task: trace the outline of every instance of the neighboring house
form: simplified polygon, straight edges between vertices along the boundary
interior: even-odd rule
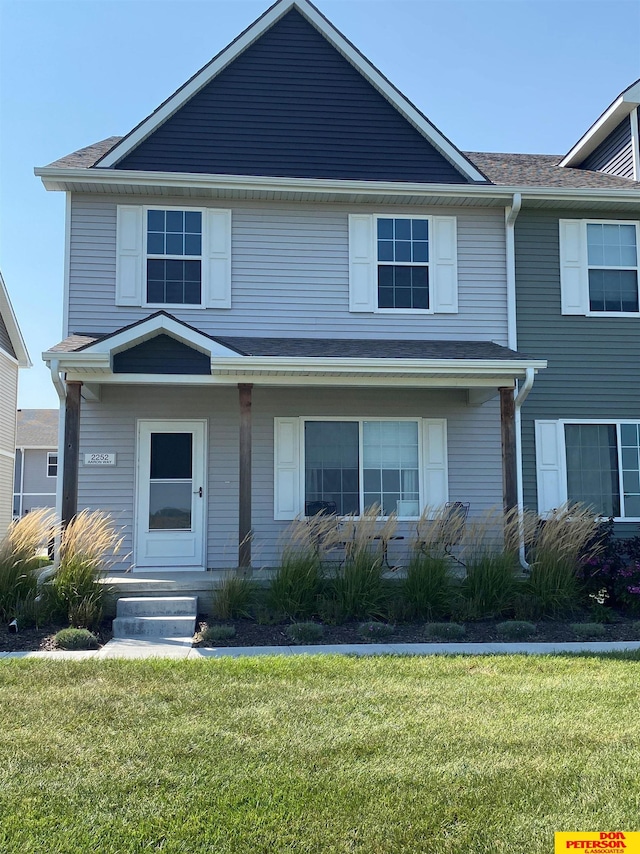
[[[522,412],[524,481],[524,502],[544,513],[567,500],[581,501],[618,520],[627,535],[636,534],[640,516],[640,336],[639,267],[640,227],[640,133],[639,126],[640,80],[623,92],[560,162],[560,170],[584,176],[587,182],[582,193],[563,204],[559,200],[553,210],[523,206],[516,225],[518,347],[530,355],[547,358],[549,368],[540,376]]]
[[[357,513],[374,503],[398,514],[407,537],[424,507],[451,501],[470,501],[472,515],[518,504],[520,409],[546,359],[545,352],[517,349],[515,229],[525,212],[551,218],[593,199],[616,198],[621,209],[632,210],[628,179],[560,165],[556,157],[462,153],[306,0],[281,0],[129,134],[103,141],[36,170],[48,189],[67,192],[67,270],[63,341],[44,354],[61,397],[65,439],[61,457],[63,519],[86,506],[110,511],[124,527],[134,571],[273,566],[284,529],[314,501],[335,502],[339,514]],[[551,249],[544,244],[534,248],[534,259],[544,259]]]
[[[56,507],[56,494],[58,463],[58,431],[59,411],[50,409],[17,409],[17,429],[14,483],[13,513],[15,518],[19,518],[29,511],[39,508]]]
[[[12,519],[12,506],[15,452],[16,444],[16,415],[19,368],[25,368],[32,365],[14,313],[3,278],[0,273],[0,538],[5,534]]]

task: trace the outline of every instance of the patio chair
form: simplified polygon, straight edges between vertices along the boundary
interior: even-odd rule
[[[465,568],[465,563],[452,552],[453,547],[459,544],[463,536],[470,507],[470,502],[455,501],[445,503],[442,514],[437,522],[437,528],[434,532],[433,526],[429,531],[428,535],[420,531],[420,522],[417,523],[417,546],[424,554],[428,554],[430,549],[435,545],[442,548],[445,555]]]

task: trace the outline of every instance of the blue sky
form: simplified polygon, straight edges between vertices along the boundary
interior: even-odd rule
[[[57,398],[39,354],[61,338],[64,234],[64,194],[46,192],[32,169],[107,136],[125,134],[266,9],[269,0],[23,0],[0,0],[0,265],[35,367],[21,373],[20,407],[57,407]],[[316,0],[321,11],[462,150],[564,154],[618,94],[640,76],[640,0],[505,0],[501,2],[442,0]]]

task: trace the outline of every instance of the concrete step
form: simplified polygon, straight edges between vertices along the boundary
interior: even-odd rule
[[[195,617],[198,609],[198,596],[169,596],[165,597],[124,597],[117,600],[117,618],[140,616],[184,616]]]
[[[113,638],[120,638],[150,637],[158,638],[191,638],[195,632],[196,615],[191,616],[178,615],[170,616],[136,616],[118,617],[113,620]]]

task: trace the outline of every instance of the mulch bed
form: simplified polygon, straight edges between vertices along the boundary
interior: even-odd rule
[[[211,647],[266,646],[287,646],[292,644],[286,634],[287,623],[272,625],[262,625],[250,620],[216,621],[210,619],[199,622],[199,632],[212,623],[235,626],[236,636],[230,639],[213,642],[194,641],[194,646]],[[359,621],[340,625],[325,625],[321,644],[383,643],[421,643],[438,641],[423,634],[424,622],[397,624],[393,634],[382,638],[362,638],[358,632]],[[51,650],[56,648],[54,636],[64,625],[53,625],[36,628],[23,628],[17,633],[9,633],[7,625],[1,625],[0,630],[0,652]],[[536,634],[527,640],[534,642],[573,642],[591,639],[577,636],[566,622],[548,621],[538,621]],[[465,624],[466,632],[461,641],[475,643],[503,642],[507,640],[496,632],[496,626],[501,620],[485,620]],[[591,638],[595,641],[617,641],[640,640],[638,621],[623,618],[620,622],[604,625],[605,635]],[[111,639],[111,621],[104,621],[98,633],[101,646]],[[574,622],[589,621],[586,617],[576,617]]]
[[[199,624],[200,632],[210,624],[222,624],[235,626],[236,636],[228,640],[212,641],[196,641],[193,646],[212,647],[267,646],[292,645],[286,634],[287,623],[275,625],[261,625],[249,620],[217,621],[210,619]],[[397,624],[392,635],[380,638],[364,638],[358,633],[359,621],[340,625],[324,625],[323,638],[317,643],[326,644],[379,643],[414,643],[439,642],[424,635],[424,621],[416,623]],[[568,622],[548,621],[538,621],[536,634],[526,640],[533,642],[570,642],[590,640],[590,638],[578,637],[570,628]],[[510,640],[497,634],[496,625],[504,620],[485,620],[465,624],[466,634],[460,641],[475,643],[504,642]],[[591,638],[592,640],[605,641],[640,640],[640,630],[636,621],[624,619],[618,623],[604,625],[605,635]],[[571,622],[589,622],[588,618],[576,618]]]

